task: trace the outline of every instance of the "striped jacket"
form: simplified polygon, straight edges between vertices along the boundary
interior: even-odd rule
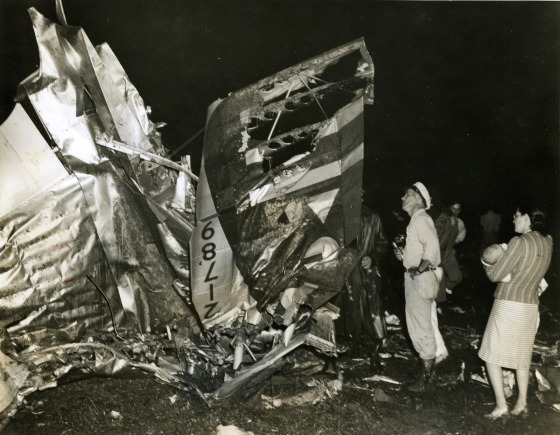
[[[494,298],[531,304],[538,304],[538,285],[549,267],[551,260],[553,243],[551,236],[543,237],[539,232],[533,231],[512,238],[505,253],[500,260],[493,265],[485,267],[486,273],[489,279],[494,282],[501,281],[511,272],[511,280],[507,282],[500,282],[494,294]]]

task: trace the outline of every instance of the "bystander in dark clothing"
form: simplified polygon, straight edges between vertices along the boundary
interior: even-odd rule
[[[466,227],[463,221],[459,216],[461,212],[462,208],[461,203],[455,202],[449,207],[455,217],[457,221],[458,227],[458,233],[455,239],[455,244],[461,243],[465,240],[466,236]]]
[[[454,248],[455,240],[458,233],[458,224],[451,210],[446,207],[441,207],[436,211],[429,213],[432,216],[438,237],[440,248],[441,262],[441,266],[444,270],[444,274],[439,286],[438,294],[436,300],[437,304],[446,300],[446,289],[453,289],[462,279],[462,274],[457,261]]]
[[[481,252],[488,246],[499,242],[499,235],[500,227],[502,219],[498,213],[494,212],[492,208],[489,208],[487,212],[480,217],[480,224],[482,229]]]
[[[360,260],[348,279],[347,285],[341,296],[341,317],[337,323],[337,332],[350,346],[349,352],[350,356],[369,357],[375,356],[386,338],[387,333],[382,302],[382,285],[380,265],[383,256],[387,253],[388,245],[378,213],[362,204],[361,230],[353,246],[360,252]]]
[[[429,211],[433,219],[440,245],[441,265],[443,272],[442,278],[439,284],[438,293],[432,309],[432,320],[436,334],[436,363],[443,361],[449,354],[439,330],[436,307],[436,303],[440,304],[446,301],[446,292],[454,288],[462,279],[462,274],[456,258],[454,247],[458,232],[458,223],[452,210],[446,207],[439,207]]]
[[[397,316],[400,321],[404,321],[405,316],[404,307],[405,303],[404,294],[404,286],[402,268],[403,268],[402,261],[397,260],[394,256],[388,254],[383,265],[384,290],[384,306],[386,311]],[[405,244],[406,236],[406,228],[408,224],[409,218],[404,212],[397,210],[393,210],[384,217],[383,223],[384,230],[388,240],[398,244],[402,250]]]

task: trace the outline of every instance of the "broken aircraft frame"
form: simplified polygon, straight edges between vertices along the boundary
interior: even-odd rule
[[[13,412],[24,396],[36,390],[54,386],[60,377],[75,372],[111,374],[130,366],[154,372],[159,379],[181,388],[195,388],[207,402],[250,393],[283,364],[287,354],[305,344],[329,355],[337,355],[333,324],[338,308],[329,302],[342,289],[346,277],[357,261],[357,253],[348,248],[359,226],[363,146],[363,103],[372,103],[373,63],[361,39],[283,71],[214,103],[208,112],[200,180],[191,171],[188,156],[177,163],[170,160],[156,125],[149,118],[149,110],[107,44],[93,47],[82,28],[70,26],[59,8],[60,25],[50,22],[33,8],[29,10],[39,47],[40,69],[21,83],[16,100],[29,99],[53,146],[48,145],[20,104],[0,128],[0,295],[2,368],[8,375],[1,385],[0,411]]]

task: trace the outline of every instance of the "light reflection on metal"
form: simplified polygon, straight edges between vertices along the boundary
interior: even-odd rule
[[[62,2],[62,0],[56,0],[56,13],[57,17],[61,24],[66,26],[68,24],[66,18]]]
[[[52,23],[32,8],[30,12],[38,44],[42,67],[20,84],[18,99],[28,97],[57,149],[54,153],[38,135],[19,105],[0,132],[2,150],[18,165],[0,174],[0,195],[10,198],[0,207],[0,295],[0,330],[8,334],[21,363],[33,365],[35,372],[22,382],[23,394],[57,385],[56,380],[74,368],[109,375],[131,366],[152,372],[164,381],[181,388],[193,388],[207,401],[251,394],[248,381],[279,369],[284,356],[303,344],[329,355],[337,355],[333,325],[339,310],[327,302],[341,290],[346,276],[357,261],[357,253],[347,248],[359,224],[363,143],[363,104],[372,102],[373,63],[361,39],[295,66],[230,95],[209,107],[200,180],[192,173],[188,157],[177,163],[171,161],[148,109],[108,45],[93,46],[81,28]],[[24,123],[35,138],[24,144],[18,133]],[[25,187],[12,197],[10,184],[18,177]],[[233,380],[224,382],[234,369],[239,372]],[[66,25],[61,4],[58,16]],[[76,343],[88,339],[93,343]]]
[[[154,154],[132,147],[120,142],[102,137],[97,137],[96,142],[99,145],[130,155],[137,156],[143,160],[151,161],[157,164],[183,172],[190,176],[194,180],[198,181],[198,177],[187,168],[170,160]]]
[[[38,131],[21,106],[17,104],[10,116],[0,127],[0,217],[43,190],[47,186],[67,176],[68,172],[57,158]],[[18,143],[17,147],[11,146]]]
[[[304,343],[329,355],[337,355],[333,324],[339,310],[327,303],[343,288],[346,277],[357,262],[357,253],[347,247],[358,232],[360,215],[363,148],[363,104],[372,102],[373,64],[362,40],[358,40],[288,69],[217,101],[208,110],[202,167],[197,194],[197,224],[190,240],[192,300],[205,328],[216,342],[227,342],[233,355],[233,370],[240,368],[236,378],[226,382],[211,396],[217,400],[246,393],[247,379],[277,370],[282,356]],[[262,358],[252,365],[249,356],[259,354]]]
[[[343,248],[350,243],[359,223],[362,160],[363,156],[363,100],[371,102],[371,81],[373,77],[373,65],[363,42],[359,40],[302,63],[232,94],[212,107],[207,120],[203,165],[197,196],[199,224],[191,239],[191,270],[194,304],[208,328],[229,311],[231,320],[249,305],[263,312],[267,304],[275,301],[290,283],[311,279],[302,275],[300,263],[308,246],[322,234],[331,236],[339,243],[341,255],[329,266],[341,277],[352,265],[351,253]],[[313,197],[334,192],[329,205],[316,216]],[[314,106],[315,98],[324,100],[332,107],[336,107],[329,119],[321,120],[323,113]],[[321,289],[332,296],[340,290],[344,281],[333,279],[334,285]],[[239,293],[232,291],[233,276],[239,274],[246,285],[238,286]],[[244,158],[258,149],[264,160]],[[270,123],[279,130],[275,138],[269,139]],[[289,107],[289,115],[277,116],[285,107]],[[330,76],[319,84],[314,77]]]
[[[95,331],[101,337],[109,337],[111,331],[130,340],[131,335],[140,334],[141,340],[178,322],[188,322],[192,314],[172,285],[179,279],[188,287],[187,243],[194,224],[194,177],[187,158],[179,164],[169,161],[156,125],[148,117],[149,111],[107,44],[93,47],[81,27],[55,25],[32,8],[30,13],[39,49],[41,68],[20,84],[17,100],[28,97],[57,149],[51,150],[18,103],[11,117],[0,128],[0,150],[6,158],[1,158],[0,190],[0,331],[9,336],[9,351],[2,342],[2,351],[14,355],[45,351],[45,346],[85,345],[71,342],[84,340]],[[43,353],[31,376],[24,381],[23,392],[55,386],[56,379],[72,368],[62,356],[47,365],[48,354]],[[129,155],[96,144],[97,136],[113,138],[134,153]],[[128,365],[116,360],[91,367],[94,371],[112,373]],[[149,157],[152,161],[141,160],[137,154]]]
[[[189,216],[176,217],[185,211],[168,208],[176,192],[177,169],[192,175],[189,169],[168,160],[158,132],[147,116],[149,111],[111,50],[106,44],[94,48],[81,28],[55,25],[31,8],[30,13],[39,45],[41,65],[40,73],[31,80],[24,81],[21,86],[27,93],[42,122],[76,176],[84,195],[108,264],[108,273],[121,303],[115,314],[118,320],[148,332],[156,323],[164,323],[170,320],[170,307],[175,306],[176,313],[187,312],[172,286],[174,278],[168,262],[162,254],[157,232],[153,224],[154,215],[165,222],[171,230],[178,227],[182,231]],[[121,144],[120,152],[126,147],[135,154],[129,156],[96,146],[97,137],[110,137]],[[159,164],[138,160],[137,152],[144,153]],[[47,65],[50,72],[49,81],[43,78],[43,65]],[[110,289],[111,285],[94,277],[101,287]],[[67,61],[69,55],[74,59],[81,58],[79,63]],[[160,163],[174,167],[169,169]]]

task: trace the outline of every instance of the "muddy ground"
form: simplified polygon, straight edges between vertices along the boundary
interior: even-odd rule
[[[384,375],[390,380],[405,383],[414,379],[415,361],[402,328],[394,326],[390,333],[391,348],[371,366],[370,361],[341,357],[337,364],[337,373],[326,373],[320,360],[306,350],[294,355],[293,364],[269,379],[257,393],[247,400],[208,405],[197,393],[180,390],[157,382],[153,376],[139,371],[110,378],[93,378],[61,384],[55,388],[31,394],[17,413],[2,430],[3,434],[214,434],[221,428],[222,433],[232,433],[236,430],[261,434],[367,434],[372,433],[395,434],[560,434],[560,413],[537,399],[537,382],[533,370],[529,388],[529,414],[527,418],[509,417],[494,421],[482,417],[494,408],[493,395],[489,386],[471,377],[483,376],[482,361],[478,358],[476,347],[484,328],[492,302],[492,286],[479,272],[467,273],[461,286],[443,307],[440,326],[450,352],[450,357],[438,366],[437,386],[431,391],[423,393],[409,393],[404,385],[365,379],[377,375]],[[557,299],[551,282],[550,298],[543,297],[538,342],[552,347],[560,338],[558,326],[560,311],[552,302]],[[512,408],[516,395],[516,388],[508,402]],[[466,261],[467,270],[479,270],[474,262],[471,269]]]

